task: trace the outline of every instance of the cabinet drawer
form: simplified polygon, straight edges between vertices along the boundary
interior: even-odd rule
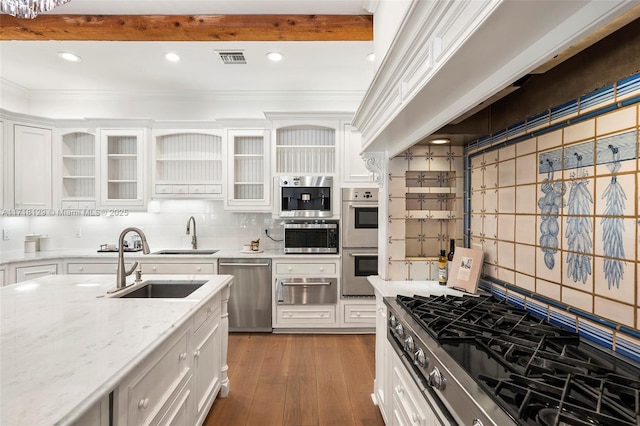
[[[407,424],[417,423],[420,424],[426,424],[427,416],[420,407],[424,407],[426,404],[419,390],[413,381],[403,369],[401,362],[394,359],[393,366],[393,375],[392,379],[393,391],[393,410],[396,415],[401,412],[401,417],[403,417]]]
[[[30,266],[20,267],[16,268],[16,278],[15,282],[25,281],[49,275],[57,275],[57,264],[45,264],[47,265]]]
[[[192,378],[190,377],[176,398],[171,404],[165,413],[160,413],[163,415],[158,422],[152,422],[159,426],[184,425],[193,424],[190,420],[190,403],[192,396],[191,388]]]
[[[279,325],[288,324],[313,325],[320,325],[335,324],[335,306],[277,306],[277,321]]]
[[[331,275],[336,274],[336,263],[315,263],[311,264],[305,263],[276,263],[276,274],[315,275]]]
[[[185,194],[189,193],[189,185],[172,185],[172,193],[175,194]]]
[[[146,424],[155,417],[182,383],[186,376],[190,374],[188,355],[188,331],[183,333],[176,339],[171,341],[169,345],[163,346],[157,352],[158,356],[153,356],[148,368],[141,372],[127,385],[128,401],[128,412],[127,423],[138,425]]]
[[[205,185],[188,185],[188,190],[189,194],[201,194],[205,193]]]
[[[217,313],[220,308],[220,293],[218,293],[208,302],[194,314],[193,327],[194,333],[197,333],[199,329],[206,320],[212,316]]]
[[[117,271],[117,263],[113,263],[98,263],[94,264],[76,263],[71,263],[67,265],[67,274],[115,274]],[[132,263],[126,263],[125,266],[126,270],[131,269]]]
[[[172,192],[172,185],[164,184],[156,184],[155,187],[155,193],[158,194],[171,194]]]
[[[210,185],[205,185],[205,192],[208,194],[222,194],[222,185],[220,184],[208,184]]]
[[[375,326],[376,316],[376,308],[375,303],[372,302],[371,304],[345,304],[343,314],[344,312],[344,323],[356,323],[360,324],[362,323],[371,324],[371,326]]]
[[[192,264],[178,263],[142,263],[141,269],[143,273],[147,273],[152,274],[156,273],[165,274],[215,274],[215,268],[213,263],[196,263]]]

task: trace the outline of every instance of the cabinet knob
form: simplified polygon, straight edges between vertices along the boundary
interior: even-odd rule
[[[356,312],[356,316],[359,317],[361,316],[361,313],[360,312]]]
[[[418,423],[419,419],[419,416],[415,413],[413,413],[412,418],[413,423]]]
[[[82,271],[84,270],[84,267],[80,266],[82,267],[79,267],[79,270]]]
[[[202,268],[199,266],[197,267],[196,268],[197,271],[201,271]]]
[[[200,356],[200,350],[196,350],[194,354],[194,355],[196,358]]]
[[[185,352],[181,353],[180,352],[179,359],[182,360],[186,360],[187,357],[187,353]]]
[[[288,317],[292,317],[292,313],[290,311],[288,314]]]
[[[322,273],[324,271],[324,267],[320,267],[319,269]]]
[[[142,409],[146,409],[148,407],[149,403],[149,398],[144,398],[140,400],[138,404],[138,408]]]
[[[156,265],[155,267],[154,265],[152,268],[153,271],[156,271],[157,269]]]
[[[325,314],[324,313],[320,313],[320,317],[324,317]]]
[[[293,269],[290,265],[290,267],[288,267],[288,271],[293,271]]]

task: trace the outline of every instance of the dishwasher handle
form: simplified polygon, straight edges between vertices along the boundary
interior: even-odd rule
[[[329,286],[333,283],[324,281],[322,282],[292,282],[282,281],[279,283],[283,286]]]
[[[268,263],[220,263],[219,266],[229,266],[256,267],[268,267],[271,265]]]

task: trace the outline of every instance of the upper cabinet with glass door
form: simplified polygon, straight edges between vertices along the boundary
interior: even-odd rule
[[[265,129],[229,129],[227,133],[227,148],[228,152],[227,171],[227,188],[225,194],[225,209],[239,211],[270,211],[272,203],[271,197],[270,148],[270,131]]]
[[[61,201],[61,207],[65,210],[89,210],[96,209],[96,203],[98,191],[98,170],[97,153],[99,152],[97,139],[95,134],[84,130],[65,130],[60,130],[61,152],[61,180],[62,184]]]
[[[100,136],[102,160],[101,165],[101,205],[135,208],[144,206],[145,201],[144,190],[144,166],[145,138],[147,134],[146,129],[100,129]]]
[[[152,172],[153,180],[152,197],[157,198],[197,198],[222,199],[223,172],[222,130],[158,130],[154,132]]]

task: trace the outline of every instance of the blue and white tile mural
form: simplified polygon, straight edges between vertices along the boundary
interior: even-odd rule
[[[468,245],[482,246],[491,262],[485,262],[484,279],[491,292],[506,291],[511,300],[513,291],[524,297],[525,307],[531,299],[555,309],[569,320],[568,324],[593,324],[605,331],[605,345],[619,352],[629,351],[615,341],[630,342],[635,354],[640,352],[640,73],[534,116],[507,128],[509,132],[500,131],[480,138],[466,148],[468,175],[474,176],[475,185],[464,188],[469,194],[469,205],[464,220]],[[526,195],[537,208],[534,213],[522,199],[515,210],[502,198],[490,197],[482,186],[493,184],[482,179],[480,158],[497,158],[495,175],[510,177],[514,163],[522,162],[533,153],[537,156],[536,179],[498,179],[496,190],[501,194],[513,191]],[[496,213],[496,230],[476,229],[482,221],[473,221],[469,212],[486,212]],[[534,238],[523,238],[532,228],[537,232]],[[495,246],[503,248],[492,254],[489,248]],[[515,176],[527,175],[521,170],[516,170]]]

